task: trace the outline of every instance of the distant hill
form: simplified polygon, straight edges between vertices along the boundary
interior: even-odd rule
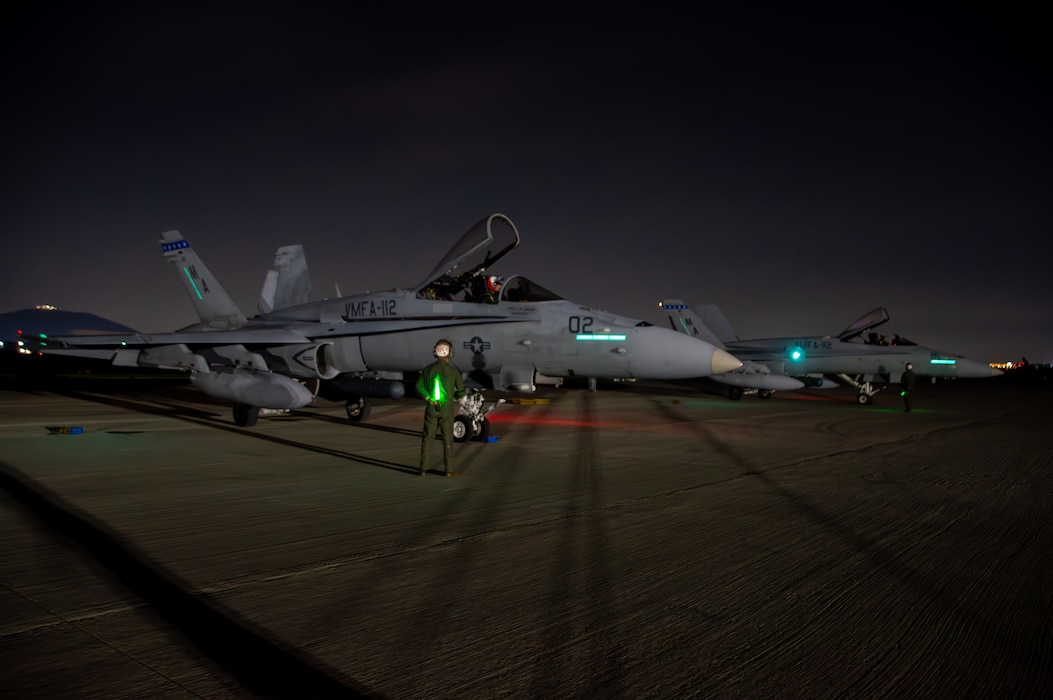
[[[26,334],[38,334],[43,333],[49,336],[76,335],[111,333],[133,333],[138,332],[128,327],[90,313],[52,309],[38,309],[34,308],[4,313],[0,313],[0,340],[7,342],[16,340],[20,329]]]

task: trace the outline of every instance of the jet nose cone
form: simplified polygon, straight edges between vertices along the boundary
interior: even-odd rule
[[[711,362],[711,367],[713,374],[720,374],[733,371],[741,367],[743,363],[735,357],[724,350],[718,348],[714,350]]]
[[[641,379],[686,379],[727,372],[740,367],[741,362],[726,352],[706,342],[683,333],[651,326],[634,328],[632,349],[628,357],[628,367],[632,376]]]

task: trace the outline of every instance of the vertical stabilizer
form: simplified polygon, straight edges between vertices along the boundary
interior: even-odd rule
[[[164,258],[174,265],[200,320],[210,326],[217,328],[239,328],[247,322],[245,317],[188,243],[178,231],[169,231],[162,234],[161,244]]]
[[[698,307],[698,315],[683,300],[674,299],[661,301],[661,308],[666,313],[671,326],[674,330],[688,334],[710,343],[722,349],[726,349],[726,343],[739,340],[720,310],[714,305],[706,305]]]
[[[258,308],[260,314],[264,315],[273,311],[308,303],[312,287],[308,272],[304,251],[302,245],[291,245],[278,248],[272,265],[265,278],[259,299]]]
[[[735,333],[730,324],[718,306],[714,305],[701,305],[693,307],[703,325],[706,327],[723,343],[732,343],[740,340],[739,336]]]

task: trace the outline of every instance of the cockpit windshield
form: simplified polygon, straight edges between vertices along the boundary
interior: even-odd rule
[[[561,300],[561,297],[538,284],[524,277],[518,276],[513,276],[504,284],[501,294],[502,301],[517,302],[533,302]]]
[[[901,346],[918,345],[915,342],[901,335],[894,335],[891,339],[885,334],[879,334],[876,332],[869,332],[862,341],[866,344],[888,346]]]
[[[472,290],[479,285],[486,270],[517,247],[520,241],[519,233],[512,221],[502,214],[493,214],[479,222],[466,232],[441,260],[429,275],[426,281],[417,287],[417,297],[424,298],[455,300],[464,296],[466,301],[472,294]]]

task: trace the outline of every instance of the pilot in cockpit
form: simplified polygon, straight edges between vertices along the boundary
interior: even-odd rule
[[[481,301],[494,304],[498,303],[500,297],[500,293],[504,282],[504,278],[494,275],[485,277],[485,291]]]
[[[500,292],[504,282],[504,278],[494,275],[485,276],[481,275],[477,275],[472,279],[466,300],[477,303],[490,303],[494,304],[498,302],[500,297]]]

